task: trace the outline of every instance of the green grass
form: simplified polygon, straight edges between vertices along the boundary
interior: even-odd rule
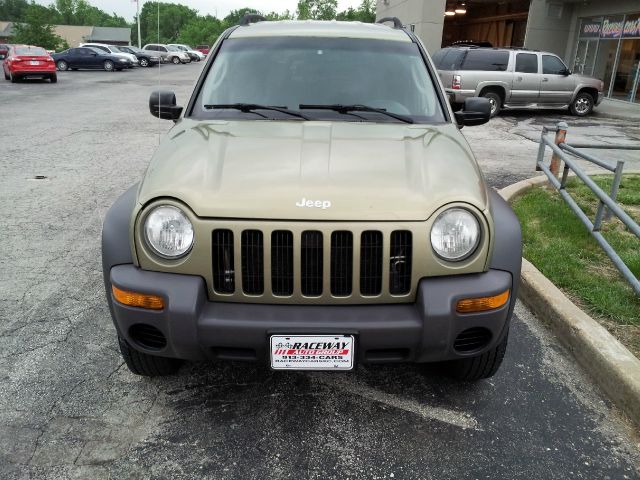
[[[640,297],[635,293],[588,231],[556,191],[540,187],[531,190],[513,202],[513,207],[522,224],[524,247],[524,256],[580,306],[598,319],[637,355],[640,350]],[[640,278],[640,241],[616,217],[602,225],[602,233],[636,277]],[[633,219],[640,223],[640,175],[628,175],[623,177],[618,196],[618,202]],[[579,179],[571,179],[568,184],[567,190],[593,222],[599,200]],[[610,192],[612,176],[592,177],[605,192]]]

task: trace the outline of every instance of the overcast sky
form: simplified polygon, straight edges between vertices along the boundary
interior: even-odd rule
[[[254,8],[260,11],[269,12],[273,11],[282,12],[288,9],[293,13],[295,12],[298,0],[161,0],[164,1],[182,4],[194,9],[198,10],[200,14],[210,14],[222,18],[227,15],[230,11],[245,7]],[[125,17],[128,21],[132,21],[136,11],[136,3],[129,0],[88,0],[89,3],[105,11],[110,14],[114,12],[121,16]],[[361,0],[338,0],[338,10],[341,11],[350,7],[357,7],[361,2]],[[35,0],[39,3],[46,5],[54,2],[51,0]],[[141,9],[145,0],[140,0]]]

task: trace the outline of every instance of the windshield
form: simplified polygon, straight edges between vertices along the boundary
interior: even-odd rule
[[[192,113],[198,118],[257,118],[253,113],[227,109],[204,108],[205,105],[217,105],[248,103],[282,107],[297,111],[302,105],[363,105],[410,117],[417,123],[444,122],[444,117],[433,82],[416,44],[408,42],[318,37],[276,37],[253,39],[229,39],[224,42],[207,76]],[[370,112],[353,114],[309,109],[304,114],[314,119],[338,119],[346,121],[364,121],[389,122],[397,121],[390,117]]]
[[[113,46],[109,46],[108,48],[110,49],[112,53],[127,53],[125,52],[124,52],[117,47]]]
[[[15,55],[22,56],[47,56],[48,54],[43,48],[37,47],[33,48],[25,47],[16,47],[15,50]]]

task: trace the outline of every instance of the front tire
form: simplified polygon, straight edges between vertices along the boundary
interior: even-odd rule
[[[487,91],[480,96],[488,99],[491,106],[491,115],[490,113],[491,118],[495,117],[500,111],[502,107],[502,100],[501,96],[497,93],[493,91]]]
[[[57,83],[57,74],[54,74],[50,76],[50,79],[49,77],[51,83]]]
[[[172,61],[172,63],[176,65],[180,63],[182,61],[177,57],[173,57],[171,61]]]
[[[508,334],[506,334],[503,340],[493,348],[478,356],[461,359],[448,362],[448,373],[456,379],[464,381],[476,381],[492,377],[499,369],[503,361],[506,350],[508,338]]]
[[[142,67],[147,67],[149,66],[149,62],[148,59],[144,58],[140,58],[139,61],[139,65]]]
[[[122,337],[118,336],[119,347],[123,358],[127,366],[131,372],[137,375],[152,377],[157,376],[164,376],[174,374],[179,368],[182,361],[175,359],[156,356],[140,352],[132,348]]]
[[[582,117],[590,114],[594,107],[594,100],[592,95],[586,92],[580,92],[573,101],[570,106],[570,110],[571,114],[575,116]]]
[[[110,72],[114,70],[114,64],[112,61],[108,60],[106,60],[103,64],[103,69],[108,72]]]
[[[59,60],[56,64],[57,69],[60,71],[64,71],[68,70],[69,67],[66,61],[62,60]]]

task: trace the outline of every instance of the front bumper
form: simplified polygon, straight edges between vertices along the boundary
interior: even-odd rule
[[[459,299],[496,295],[509,289],[513,292],[513,279],[509,272],[493,270],[483,273],[422,279],[419,284],[415,303],[388,305],[275,305],[214,302],[208,301],[205,281],[197,276],[145,271],[128,264],[111,267],[107,286],[107,295],[113,319],[118,331],[134,348],[150,354],[190,360],[216,359],[223,360],[242,360],[266,362],[269,357],[268,340],[272,334],[350,334],[356,337],[356,361],[363,363],[408,362],[435,362],[477,355],[495,346],[506,335],[513,307],[514,298],[498,309],[483,313],[460,314],[454,310]],[[165,299],[165,309],[157,311],[126,306],[114,301],[110,285],[126,290],[159,295]],[[138,324],[153,325],[166,337],[167,346],[160,350],[150,350],[142,346],[129,334],[132,326]],[[473,327],[482,327],[491,333],[491,340],[480,349],[469,352],[459,352],[454,347],[455,338],[462,332]]]

